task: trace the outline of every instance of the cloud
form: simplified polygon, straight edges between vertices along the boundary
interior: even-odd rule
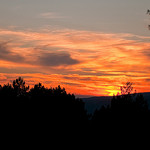
[[[141,53],[145,55],[146,57],[150,58],[150,49],[143,49],[142,51],[141,49]]]
[[[0,60],[4,60],[10,62],[24,64],[26,64],[38,66],[49,66],[51,67],[68,65],[74,65],[79,63],[79,61],[70,57],[72,56],[67,52],[54,52],[48,53],[41,49],[39,52],[38,49],[36,54],[32,53],[31,52],[30,56],[26,55],[22,55],[21,53],[17,53],[10,50],[11,49],[8,45],[7,47],[7,42],[3,43],[0,43]],[[25,51],[24,53],[26,53]]]
[[[53,12],[47,12],[45,13],[41,13],[39,17],[41,18],[48,19],[56,19],[65,18],[65,17],[60,15],[60,14]]]
[[[51,53],[42,53],[39,57],[38,56],[37,63],[43,66],[54,66],[67,65],[71,65],[78,64],[79,62],[79,61],[72,58],[71,57],[69,53],[63,52],[58,52],[54,53],[55,52]]]
[[[0,65],[1,73],[5,73],[11,77],[13,73],[19,73],[14,77],[25,74],[30,73],[30,78],[27,76],[27,81],[32,84],[31,80],[35,82],[41,82],[46,85],[49,83],[53,86],[60,84],[67,88],[69,92],[74,92],[78,94],[91,95],[96,95],[100,94],[107,95],[116,90],[117,92],[117,87],[121,82],[132,81],[138,83],[136,88],[141,90],[141,86],[147,84],[144,79],[149,77],[150,73],[150,62],[149,58],[150,54],[149,51],[150,43],[148,42],[149,38],[136,36],[129,34],[109,34],[94,32],[74,30],[64,29],[60,29],[32,31],[16,31],[11,29],[9,30],[0,30],[0,41],[10,41],[8,42],[0,42]],[[145,87],[142,91],[146,91]]]
[[[0,73],[19,73],[17,74],[21,73],[19,74],[32,73],[30,74],[35,73],[39,73],[39,70],[35,69],[36,68],[23,67],[19,67],[15,66],[17,67],[7,67],[9,68],[4,67],[0,67]]]
[[[23,62],[25,61],[25,58],[19,54],[16,53],[11,51],[7,46],[7,43],[0,43],[0,59],[3,60],[4,60],[16,63]]]

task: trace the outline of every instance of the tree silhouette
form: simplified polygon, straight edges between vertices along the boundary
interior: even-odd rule
[[[0,99],[1,107],[3,104],[7,104],[5,105],[9,104],[8,105],[14,102],[13,99],[14,101],[16,94],[15,96],[14,90],[11,84],[8,83],[8,84],[2,86],[1,84],[0,87]]]
[[[133,90],[132,84],[134,83],[129,82],[128,81],[125,85],[120,87],[121,95],[131,94],[131,93]]]
[[[23,78],[19,77],[19,78],[13,81],[13,86],[14,90],[18,93],[16,93],[18,97],[19,96],[26,94],[26,93],[29,89],[29,86],[25,86],[25,80],[24,82]]]
[[[3,127],[7,129],[7,131],[13,131],[17,132],[22,135],[31,133],[38,136],[48,132],[50,136],[52,132],[59,132],[66,131],[70,129],[71,133],[74,134],[80,131],[83,133],[88,127],[89,122],[87,113],[85,109],[85,103],[80,99],[76,98],[74,94],[67,93],[65,89],[60,86],[48,88],[44,87],[41,83],[36,84],[33,88],[29,89],[29,86],[26,86],[25,81],[20,77],[14,80],[12,84],[7,84],[3,86],[0,86],[0,106],[2,113],[1,120]]]
[[[140,126],[144,129],[143,124],[147,124],[148,126],[148,120],[149,122],[150,118],[147,101],[145,100],[144,99],[143,95],[141,94],[132,93],[133,89],[132,84],[131,82],[127,82],[125,85],[120,87],[121,96],[120,94],[116,95],[114,95],[111,101],[111,105],[107,107],[102,107],[98,110],[95,111],[92,118],[92,127],[96,129],[97,130],[100,128],[107,128],[111,130],[121,130],[124,128],[130,130],[131,128],[131,126],[129,125],[136,126]],[[111,125],[111,129],[110,127]]]
[[[49,88],[44,87],[41,83],[36,84],[33,88],[29,89],[29,86],[26,86],[25,81],[20,77],[13,81],[13,84],[0,85],[0,108],[2,112],[1,115],[1,121],[5,128],[13,130],[17,130],[23,134],[31,132],[35,135],[45,133],[50,133],[55,130],[56,131],[65,131],[70,129],[72,135],[77,130],[83,133],[83,131],[95,132],[99,129],[105,129],[100,132],[105,134],[107,128],[107,131],[117,130],[117,128],[122,128],[125,124],[127,125],[134,122],[138,124],[142,122],[146,124],[150,116],[147,102],[141,94],[132,94],[133,88],[132,83],[128,82],[120,88],[122,94],[113,97],[111,101],[111,105],[106,107],[103,106],[101,109],[95,111],[90,120],[85,109],[85,104],[82,99],[76,98],[74,94],[67,93],[66,90],[59,85],[57,87]],[[123,125],[118,127],[118,124]]]
[[[148,9],[146,14],[150,15],[150,9]],[[148,25],[148,29],[150,30],[150,25]]]
[[[127,82],[123,87],[122,85],[120,89],[121,91],[121,95],[113,96],[113,98],[111,102],[111,107],[112,111],[126,113],[135,113],[143,111],[148,111],[148,105],[146,99],[145,101],[143,95],[134,93],[132,93],[133,89],[132,84],[131,82]]]
[[[76,99],[74,95],[75,94],[68,94],[65,89],[66,88],[61,88],[60,85],[58,87],[52,88],[46,88],[40,83],[39,83],[32,88],[29,93],[30,97],[30,103],[32,106],[32,113],[30,114],[35,114],[33,115],[38,117],[33,117],[37,120],[36,121],[40,119],[43,122],[48,125],[50,122],[51,126],[55,121],[55,125],[56,127],[56,121],[58,126],[58,123],[60,126],[65,124],[67,127],[70,123],[71,125],[84,124],[88,119],[87,114],[85,110],[84,102],[80,99]]]

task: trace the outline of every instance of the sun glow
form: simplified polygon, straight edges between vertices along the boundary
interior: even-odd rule
[[[117,90],[108,90],[106,91],[110,94],[107,95],[111,96],[119,94],[117,93],[121,91]]]

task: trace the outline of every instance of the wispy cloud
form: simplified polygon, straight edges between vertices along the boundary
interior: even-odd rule
[[[4,60],[17,63],[22,62],[24,62],[25,61],[23,56],[20,54],[16,54],[18,53],[13,52],[10,50],[9,49],[6,45],[8,45],[4,43],[0,43],[0,59],[3,60]]]
[[[66,18],[66,17],[61,15],[61,14],[54,12],[44,12],[46,13],[41,13],[39,16],[39,18],[48,19],[57,19]]]
[[[35,82],[40,81],[45,84],[50,83],[53,85],[61,84],[66,87],[69,91],[77,94],[94,95],[98,95],[102,94],[107,95],[118,90],[121,83],[129,80],[135,82],[136,89],[144,91],[149,90],[150,82],[147,82],[150,76],[150,71],[149,49],[150,45],[149,41],[149,37],[140,36],[129,34],[109,34],[94,32],[74,30],[65,29],[59,30],[48,30],[45,32],[42,30],[37,32],[25,31],[6,30],[0,29],[0,66],[3,77],[16,77],[19,72],[27,79],[29,84],[31,79]],[[143,89],[140,87],[147,85]],[[30,74],[27,77],[28,70]],[[12,75],[13,71],[16,76]],[[19,68],[24,68],[25,71]]]

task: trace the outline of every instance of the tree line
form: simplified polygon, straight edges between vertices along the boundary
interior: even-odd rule
[[[96,130],[104,128],[110,131],[115,128],[117,129],[122,127],[126,125],[126,128],[130,124],[147,126],[150,119],[150,112],[148,108],[148,103],[141,94],[132,93],[133,89],[132,87],[132,83],[128,82],[123,86],[121,88],[121,93],[117,95],[114,95],[111,101],[111,105],[106,107],[104,106],[99,109],[95,111],[93,115],[89,115],[85,108],[85,104],[82,99],[76,98],[74,94],[67,93],[65,89],[59,86],[54,88],[48,88],[44,87],[41,83],[35,84],[33,88],[29,88],[21,77],[19,77],[10,84],[0,85],[0,101],[1,117],[1,121],[4,127],[8,129],[13,128],[22,129],[25,131],[44,132],[50,131],[54,129],[63,130],[69,128],[73,129],[70,131],[77,129],[83,131],[89,130],[87,131],[95,132]]]

